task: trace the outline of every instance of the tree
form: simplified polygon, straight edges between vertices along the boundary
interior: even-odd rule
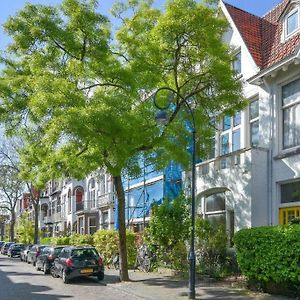
[[[18,242],[22,243],[31,244],[34,242],[34,225],[30,219],[29,220],[29,216],[27,212],[24,212],[21,216],[16,229],[18,237]]]
[[[182,195],[171,201],[167,199],[160,205],[156,205],[152,208],[153,212],[145,236],[145,240],[152,251],[155,251],[159,260],[173,268],[182,270],[188,265],[187,260],[187,255],[185,242],[188,240],[189,235],[189,231],[191,224],[190,213],[188,208],[189,206],[183,195]]]
[[[38,243],[39,235],[38,221],[39,219],[39,190],[35,189],[31,182],[26,181],[20,177],[21,170],[19,153],[18,151],[24,147],[24,143],[23,143],[22,139],[11,139],[13,138],[8,139],[2,138],[2,146],[0,149],[0,161],[4,166],[9,167],[12,171],[13,169],[19,183],[19,184],[23,186],[23,193],[26,189],[30,196],[30,202],[34,209],[34,243]]]
[[[0,208],[5,209],[9,212],[10,216],[10,241],[14,241],[15,237],[15,233],[16,211],[16,206],[18,201],[22,195],[24,186],[23,185],[23,181],[18,178],[18,174],[15,169],[8,165],[0,165],[0,191],[1,197]]]
[[[239,81],[235,80],[231,67],[231,57],[229,51],[222,41],[222,35],[226,27],[225,21],[217,16],[215,9],[192,0],[180,0],[168,1],[164,12],[154,9],[149,0],[138,0],[116,5],[114,15],[120,18],[122,25],[111,40],[108,19],[96,12],[97,5],[96,1],[65,0],[60,7],[27,4],[16,16],[9,19],[3,28],[14,39],[2,61],[5,65],[0,81],[0,95],[1,99],[0,116],[8,134],[19,135],[27,141],[21,154],[22,177],[41,188],[49,178],[68,176],[80,178],[99,167],[105,167],[112,176],[118,199],[119,246],[120,258],[120,280],[129,280],[127,266],[124,189],[122,183],[122,172],[139,173],[138,158],[141,152],[158,154],[150,157],[160,167],[171,158],[186,164],[189,159],[186,149],[189,142],[188,113],[183,110],[184,100],[193,101],[193,108],[197,122],[197,130],[203,143],[209,140],[209,120],[214,114],[231,113],[243,106]],[[154,122],[155,110],[151,96],[156,89],[167,86],[175,96],[169,99],[175,104],[169,108],[170,116],[168,124],[162,128]]]

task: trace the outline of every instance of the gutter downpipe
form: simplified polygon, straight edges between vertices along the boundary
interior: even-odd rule
[[[269,135],[270,139],[269,143],[268,156],[267,164],[268,180],[267,190],[268,198],[268,225],[271,226],[273,225],[273,208],[272,195],[273,173],[273,157],[274,135],[274,106],[275,108],[274,102],[275,98],[274,97],[274,92],[273,90],[267,82],[265,78],[266,77],[262,77],[263,81],[266,88],[269,94],[270,108],[270,114],[271,122],[269,130]]]

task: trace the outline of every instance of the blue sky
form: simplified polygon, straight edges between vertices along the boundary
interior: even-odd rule
[[[10,0],[12,1],[4,0],[0,0],[0,24],[2,25],[9,16],[12,16],[25,5],[26,2],[44,4],[57,4],[61,3],[61,0]],[[257,15],[261,16],[277,4],[281,2],[281,0],[265,0],[261,1],[257,0],[224,0],[228,3]],[[99,0],[101,12],[106,15],[109,15],[108,11],[114,1],[112,0]],[[5,49],[6,46],[9,41],[8,37],[4,33],[1,25],[0,34],[0,51]],[[155,0],[156,7],[162,8],[166,0]]]

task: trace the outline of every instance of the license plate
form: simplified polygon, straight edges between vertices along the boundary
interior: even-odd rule
[[[87,269],[83,269],[79,272],[82,273],[92,273],[93,271],[93,269],[89,268]]]

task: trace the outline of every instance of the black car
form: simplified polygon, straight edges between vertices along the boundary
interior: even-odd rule
[[[9,248],[7,253],[8,257],[13,257],[17,256],[19,257],[21,252],[25,247],[25,245],[20,243],[14,243],[16,244],[12,244]]]
[[[33,245],[31,244],[27,244],[29,245],[26,245],[24,249],[21,251],[20,256],[20,260],[26,262],[27,262],[27,259],[28,253]]]
[[[40,254],[37,258],[36,263],[36,269],[38,270],[42,269],[44,273],[45,274],[49,273],[50,270],[53,264],[55,258],[58,257],[62,250],[65,246],[48,246],[43,249],[42,250]]]
[[[11,245],[15,243],[12,242],[8,242],[4,243],[4,244],[1,249],[1,254],[7,255],[8,250]]]
[[[5,242],[4,241],[0,241],[0,251]]]
[[[43,249],[47,246],[45,245],[34,244],[30,249],[27,255],[27,262],[28,264],[32,263],[34,267],[35,266],[37,259],[37,258],[40,254],[42,249]]]
[[[53,267],[51,269],[51,273],[53,277],[62,277],[63,283],[68,283],[72,279],[78,277],[92,276],[96,276],[100,280],[104,280],[104,267],[102,259],[95,248],[91,247],[77,247],[71,246],[69,247],[65,247],[61,252],[58,258],[55,258]]]

